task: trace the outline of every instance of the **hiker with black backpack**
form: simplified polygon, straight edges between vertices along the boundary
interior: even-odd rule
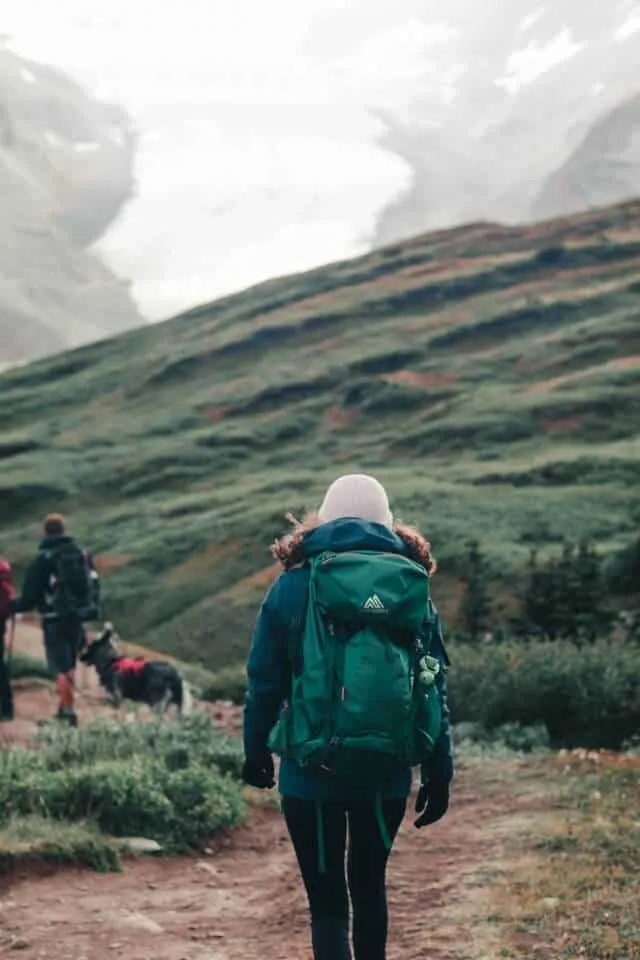
[[[416,828],[437,822],[447,811],[453,763],[445,673],[448,664],[440,621],[429,591],[435,567],[428,542],[412,528],[394,522],[385,490],[372,476],[350,475],[337,479],[328,489],[319,512],[294,525],[293,533],[275,543],[272,553],[284,568],[263,601],[254,630],[247,668],[249,684],[244,713],[244,782],[263,790],[275,786],[273,752],[280,756],[279,787],[284,817],[297,857],[310,908],[314,960],[352,960],[349,932],[349,893],[353,915],[354,960],[385,960],[387,935],[386,864],[412,789],[412,766],[420,766],[421,781],[416,800]]]
[[[14,720],[14,711],[10,664],[12,650],[15,621],[12,615],[12,602],[15,597],[15,591],[12,568],[8,560],[0,557],[0,722],[8,722]]]
[[[56,719],[77,727],[77,718],[74,707],[74,688],[77,657],[85,642],[84,623],[99,618],[99,580],[90,557],[66,531],[64,518],[58,514],[51,514],[45,518],[43,538],[39,545],[37,554],[26,573],[21,596],[12,602],[12,614],[36,610],[41,614],[46,658],[49,669],[55,677],[59,704]]]

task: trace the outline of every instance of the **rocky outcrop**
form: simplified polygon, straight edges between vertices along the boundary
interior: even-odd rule
[[[533,208],[534,215],[541,218],[557,215],[566,215],[599,206],[614,204],[640,192],[640,95],[628,100],[610,112],[590,130],[565,164],[548,178],[536,198]]]
[[[532,0],[490,0],[474,5],[465,0],[450,0],[444,17],[452,32],[445,43],[429,52],[429,81],[417,94],[409,116],[401,123],[387,116],[383,145],[410,163],[414,181],[405,195],[395,201],[380,214],[372,245],[394,242],[418,232],[481,219],[512,222],[551,217],[640,195],[640,165],[636,133],[640,108],[640,16],[630,4],[581,3],[577,0],[537,3]]]
[[[119,108],[97,101],[57,70],[22,59],[5,48],[0,51],[0,364],[29,359],[122,331],[143,322],[125,283],[112,275],[86,248],[100,236],[132,193],[135,138],[126,116]]]

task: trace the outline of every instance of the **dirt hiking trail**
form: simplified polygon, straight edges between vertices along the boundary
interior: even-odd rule
[[[217,839],[206,855],[175,859],[161,858],[127,859],[121,874],[98,874],[86,869],[39,864],[22,865],[0,878],[0,955],[28,960],[280,960],[311,960],[306,904],[293,853],[274,796],[252,791],[245,826]],[[508,954],[504,931],[490,919],[506,894],[511,878],[527,867],[522,841],[545,817],[553,817],[553,798],[535,763],[510,758],[505,761],[468,761],[458,767],[451,809],[442,822],[417,832],[413,826],[411,806],[389,863],[390,938],[388,960],[495,960]],[[11,726],[24,736],[39,715],[51,715],[48,690],[17,689],[17,720]],[[79,714],[93,713],[100,694],[89,690]],[[26,653],[38,634],[22,630],[18,648]]]

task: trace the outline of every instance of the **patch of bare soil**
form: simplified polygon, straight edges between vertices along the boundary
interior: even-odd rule
[[[621,368],[631,367],[640,365],[640,355],[632,355],[625,357],[616,359],[611,361],[610,365],[614,367]]]
[[[582,420],[577,417],[567,417],[555,419],[539,419],[539,429],[544,433],[548,433],[579,429],[582,425]]]
[[[385,374],[380,378],[387,382],[400,384],[428,390],[441,386],[446,386],[458,381],[458,377],[454,372],[443,371],[420,372],[405,370],[400,370],[389,374]]]
[[[323,426],[329,430],[337,430],[344,429],[356,422],[361,413],[361,409],[358,405],[353,405],[347,408],[339,404],[335,404],[326,409],[323,416]]]

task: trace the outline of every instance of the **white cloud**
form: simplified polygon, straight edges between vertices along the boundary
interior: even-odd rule
[[[524,86],[532,82],[551,69],[574,56],[584,48],[584,44],[573,41],[570,29],[565,26],[549,43],[542,47],[538,47],[532,42],[525,47],[512,53],[507,60],[505,74],[497,79],[496,83],[506,89],[509,94],[515,94]]]
[[[640,7],[635,7],[624,22],[617,27],[613,34],[614,40],[618,42],[624,41],[628,39],[640,30]]]
[[[523,18],[518,26],[519,32],[524,32],[532,28],[544,14],[547,8],[545,6],[541,6],[530,13]]]

